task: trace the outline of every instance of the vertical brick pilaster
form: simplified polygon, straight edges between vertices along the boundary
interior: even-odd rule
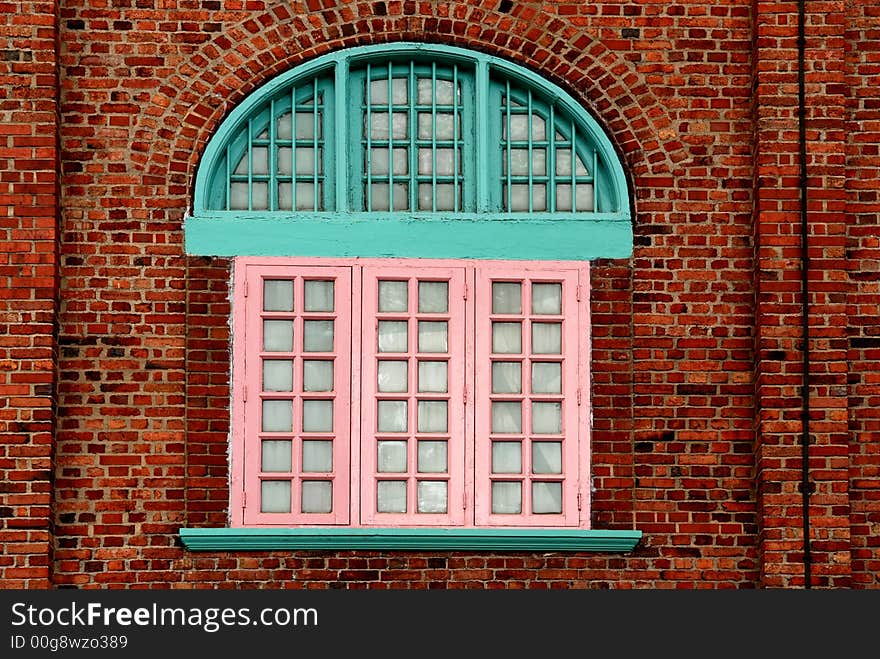
[[[802,262],[798,101],[798,3],[755,3],[754,95],[755,127],[755,198],[754,227],[756,314],[756,475],[761,528],[762,584],[767,587],[803,587],[804,559],[802,488],[802,383],[804,348],[801,284]],[[849,586],[849,545],[847,453],[846,323],[847,265],[845,250],[843,14],[841,3],[810,3],[806,15],[806,118],[809,245],[809,394],[810,398],[809,517],[813,565],[811,585],[825,587]]]
[[[50,586],[52,561],[52,531],[51,518],[55,404],[57,277],[59,190],[57,175],[58,149],[57,1],[49,0],[17,2],[0,1],[0,78],[4,92],[0,98],[0,547],[0,588],[45,588]]]

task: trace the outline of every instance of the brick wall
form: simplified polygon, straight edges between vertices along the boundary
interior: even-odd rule
[[[61,0],[59,15],[62,227],[55,473],[53,585],[89,587],[493,588],[710,588],[795,587],[803,585],[800,491],[800,385],[803,341],[800,330],[796,93],[796,3],[690,2],[305,2],[99,3]],[[335,552],[186,553],[175,539],[180,526],[224,526],[228,501],[229,295],[230,261],[184,256],[183,225],[199,155],[226,114],[250,91],[277,74],[330,49],[399,39],[441,41],[512,59],[566,88],[606,125],[632,176],[635,239],[633,259],[597,262],[592,270],[594,527],[642,529],[645,541],[630,555],[518,553]],[[862,3],[810,3],[807,44],[811,235],[811,430],[813,586],[877,588],[878,556],[877,324],[878,126],[876,42],[880,13]],[[42,580],[48,580],[49,552],[38,546],[30,560],[44,560]],[[0,410],[20,418],[29,407],[18,401]],[[50,413],[41,440],[51,448]],[[51,387],[39,400],[51,404]]]
[[[51,522],[56,354],[55,324],[56,320],[58,230],[58,157],[57,2],[0,2],[0,205],[0,546],[0,588],[46,588],[50,583],[53,542]]]

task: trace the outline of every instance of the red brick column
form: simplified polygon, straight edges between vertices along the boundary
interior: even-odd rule
[[[58,219],[58,102],[56,1],[18,1],[0,1],[0,84],[4,90],[0,98],[0,547],[0,588],[45,588],[50,586],[52,549],[51,506],[52,502],[56,351],[55,327],[57,291]]]
[[[805,574],[802,491],[802,391],[804,351],[801,285],[802,261],[798,100],[798,6],[796,2],[769,3],[756,2],[754,68],[755,153],[754,272],[756,296],[756,481],[760,522],[761,582],[764,587],[803,587]],[[841,2],[809,2],[806,6],[806,119],[808,208],[809,352],[809,518],[813,587],[848,587],[850,583],[846,353],[847,343],[847,279],[845,197],[845,127],[844,14]]]

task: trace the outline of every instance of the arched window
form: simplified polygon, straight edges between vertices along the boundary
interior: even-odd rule
[[[513,64],[478,53],[438,45],[398,44],[342,50],[301,66],[260,87],[228,116],[208,145],[198,169],[192,213],[185,225],[189,253],[236,256],[233,277],[233,404],[230,519],[252,546],[496,547],[595,548],[596,535],[589,530],[589,260],[630,255],[631,239],[626,178],[611,143],[589,114],[559,88]],[[266,546],[250,542],[266,529],[280,529]],[[601,547],[634,538],[603,534]],[[198,531],[190,529],[187,542],[200,543]]]

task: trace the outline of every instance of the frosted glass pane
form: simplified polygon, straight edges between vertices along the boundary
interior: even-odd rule
[[[555,153],[556,161],[556,175],[571,176],[571,151],[568,149],[557,149]]]
[[[531,115],[532,131],[532,140],[539,141],[546,139],[546,123],[543,118],[535,114]]]
[[[513,176],[528,176],[530,158],[528,149],[512,149],[509,154],[510,160],[510,171]],[[531,153],[532,176],[542,176],[546,175],[546,150],[534,148]],[[502,171],[506,175],[508,167],[508,157],[505,152],[502,162]]]
[[[491,403],[492,411],[492,432],[495,433],[507,434],[514,433],[518,434],[522,432],[521,402],[503,402],[495,401]]]
[[[575,189],[576,195],[576,210],[584,210],[589,211],[593,210],[594,203],[593,196],[593,185],[588,183],[582,184],[577,184]]]
[[[455,172],[454,150],[450,148],[437,148],[436,152],[432,152],[432,148],[419,148],[418,154],[419,166],[419,173],[423,175],[429,175],[433,174],[434,160],[436,156],[436,174],[439,176],[453,176]],[[462,171],[459,166],[459,173]]]
[[[532,402],[532,432],[536,434],[559,434],[561,431],[561,403],[557,402]]]
[[[562,444],[559,442],[536,442],[532,444],[532,472],[538,474],[562,474]]]
[[[307,320],[303,322],[304,343],[303,350],[306,352],[332,352],[334,341],[334,320]]]
[[[371,138],[377,140],[389,140],[389,114],[386,112],[372,112],[370,116],[371,134]],[[395,139],[407,138],[407,113],[403,112],[393,112],[392,117],[391,136]]]
[[[529,197],[531,189],[533,200],[533,206],[534,210],[543,210],[546,203],[546,193],[545,186],[536,184],[532,188],[527,184],[514,184],[510,186],[510,198],[508,206],[507,194],[508,186],[504,185],[504,195],[505,207],[512,211],[529,211]]]
[[[520,514],[522,511],[522,484],[518,482],[492,482],[492,513],[497,514]]]
[[[262,481],[261,486],[261,492],[260,511],[266,513],[289,513],[291,509],[291,483],[288,481]]]
[[[575,171],[576,175],[581,176],[588,176],[589,174],[588,170],[584,163],[583,159],[579,156],[577,156],[575,162]]]
[[[406,481],[377,481],[377,512],[384,513],[406,513]]]
[[[571,211],[571,184],[558,184],[556,187],[556,211]]]
[[[443,393],[447,392],[448,387],[447,374],[447,363],[440,361],[420,361],[418,367],[418,392],[438,392]]]
[[[251,192],[252,197],[251,201],[253,210],[268,210],[268,183],[264,182],[253,182]]]
[[[289,360],[263,360],[262,387],[263,391],[292,391],[293,375],[293,362]]]
[[[370,86],[370,99],[371,105],[388,104],[388,80],[385,78],[371,81]],[[407,91],[407,78],[392,78],[392,102],[395,104],[404,104],[408,102]]]
[[[248,156],[246,150],[244,154],[240,159],[232,172],[235,175],[247,175],[248,171]]]
[[[420,513],[447,513],[447,483],[444,481],[419,481],[417,489],[417,511]]]
[[[542,354],[561,354],[561,324],[557,323],[532,323],[532,352]]]
[[[302,443],[302,471],[310,473],[323,473],[332,472],[333,468],[333,464],[332,441],[322,440],[304,440]]]
[[[418,287],[418,311],[421,313],[446,313],[448,308],[448,282],[438,282],[420,281]]]
[[[263,284],[264,298],[263,309],[266,311],[293,311],[294,308],[293,281],[289,280],[264,280]]]
[[[230,184],[230,193],[229,208],[235,210],[244,210],[248,209],[249,203],[249,185],[245,182],[234,182]]]
[[[318,199],[316,200],[314,196],[315,192],[315,187],[313,183],[303,182],[296,183],[296,210],[322,210],[322,187],[319,183],[318,190]],[[286,210],[291,210],[293,207],[292,184],[288,182],[278,184],[278,203],[279,209]]]
[[[418,78],[418,93],[417,102],[422,105],[430,105],[435,98],[436,105],[453,105],[453,86],[451,81],[445,80],[436,80],[433,87],[431,78]]]
[[[520,314],[522,309],[521,300],[521,284],[517,282],[493,282],[492,287],[492,314]]]
[[[315,136],[315,116],[313,112],[296,112],[296,139],[313,139]],[[321,115],[319,112],[317,121],[318,131],[317,137],[321,138]]]
[[[264,472],[290,472],[292,468],[292,442],[288,440],[266,440],[261,443],[261,470]]]
[[[531,387],[533,393],[561,393],[561,363],[552,363],[534,362],[532,365],[532,382]]]
[[[292,173],[292,148],[288,147],[279,147],[277,153],[277,174],[283,176],[290,176]]]
[[[529,121],[528,115],[522,114],[515,114],[510,116],[509,120],[510,126],[510,139],[517,141],[523,141],[528,140],[529,132]],[[507,130],[505,125],[505,140],[507,137]]]
[[[324,311],[331,312],[334,310],[334,281],[330,280],[309,280],[304,282],[304,310],[308,312],[320,312]]]
[[[447,441],[422,440],[418,442],[418,471],[422,473],[443,473],[447,472]]]
[[[313,175],[316,171],[317,165],[317,173],[321,174],[321,151],[318,149],[318,159],[316,163],[315,149],[313,147],[299,146],[295,150],[296,158],[296,174],[301,175]],[[293,172],[293,160],[294,150],[290,147],[279,147],[277,159],[277,175],[290,177]]]
[[[292,400],[263,400],[262,404],[261,427],[263,432],[290,432],[292,429]]]
[[[291,123],[291,113],[289,112],[278,117],[276,128],[276,139],[281,140],[290,140],[292,136]]]
[[[378,284],[378,310],[381,312],[405,312],[408,308],[408,281],[400,281],[380,280]]]
[[[251,163],[252,173],[258,175],[265,175],[269,173],[268,153],[269,155],[268,147],[262,146],[254,146],[252,149]]]
[[[407,331],[408,325],[407,321],[378,321],[378,352],[393,352],[397,353],[406,352],[408,348],[408,342]]]
[[[407,442],[403,441],[379,441],[377,451],[377,471],[382,473],[407,472]]]
[[[447,322],[443,321],[418,321],[418,351],[424,353],[443,353],[447,352],[448,341],[447,339],[448,331]]]
[[[301,513],[328,513],[332,512],[332,483],[329,481],[303,481],[302,486]]]
[[[522,473],[522,468],[521,442],[492,442],[492,473]]]
[[[303,360],[303,390],[308,392],[317,391],[331,391],[334,387],[334,366],[333,361]]]
[[[263,320],[263,345],[264,351],[271,352],[293,352],[293,322],[285,320]]]
[[[492,349],[493,353],[499,353],[514,354],[522,352],[521,323],[518,322],[512,323],[492,322]]]
[[[407,420],[407,401],[377,401],[377,428],[379,432],[406,432],[408,427]]]
[[[377,379],[378,389],[381,392],[406,392],[408,389],[408,365],[406,361],[380,361],[378,364]]]
[[[562,484],[557,482],[532,482],[532,512],[536,514],[558,514],[562,512]]]
[[[388,158],[389,150],[386,148],[371,148],[370,169],[374,178],[378,176],[387,176],[389,172],[389,163]],[[404,175],[408,173],[408,150],[404,148],[395,148],[393,151],[393,166],[395,175]]]
[[[409,187],[407,183],[394,183],[394,190],[393,209],[390,205],[389,194],[389,185],[386,183],[374,183],[370,186],[371,194],[371,210],[406,210],[410,208],[409,199]]]
[[[558,315],[562,313],[562,286],[558,283],[532,283],[532,314]]]
[[[418,139],[431,140],[432,135],[438,140],[452,140],[455,134],[454,117],[452,113],[437,113],[434,118],[430,112],[424,112],[418,114]]]
[[[455,198],[456,193],[454,184],[436,184],[436,197],[435,194],[435,187],[430,183],[423,183],[418,185],[419,201],[419,210],[454,210]]]
[[[493,362],[492,367],[492,393],[521,393],[522,389],[522,367],[520,362]]]
[[[303,403],[303,432],[332,432],[333,428],[333,400],[305,400]]]
[[[434,432],[445,433],[447,430],[447,401],[419,401],[417,410],[418,414],[418,432]]]

